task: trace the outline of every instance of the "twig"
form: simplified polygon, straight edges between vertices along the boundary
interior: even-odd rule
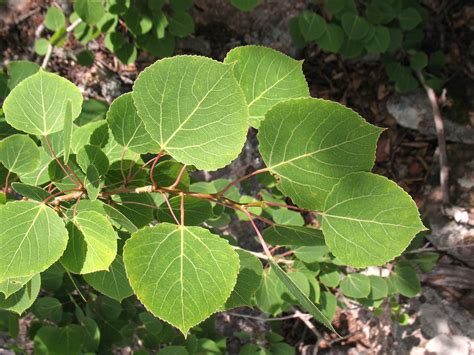
[[[216,196],[220,196],[224,194],[233,186],[249,178],[259,174],[262,173],[267,172],[270,170],[267,168],[264,168],[256,170],[255,171],[229,183],[225,188],[217,193]]]
[[[158,186],[153,176],[155,167],[158,161],[161,157],[162,156],[162,152],[160,151],[153,160],[153,163],[150,169],[150,175],[149,173],[150,179],[154,188],[157,188]]]
[[[168,198],[164,192],[161,192],[161,194],[171,214],[177,225],[180,225],[180,223],[175,214],[170,203]]]
[[[80,18],[75,21],[69,26],[67,27],[65,32],[56,38],[56,40],[48,45],[47,52],[43,60],[41,67],[44,70],[47,66],[51,56],[52,55],[53,47],[66,37],[66,36],[76,28],[82,23],[82,18],[81,20]]]
[[[182,176],[186,169],[187,165],[185,164],[184,164],[179,173],[174,183],[170,186],[168,187],[171,189],[175,189],[178,185],[182,177]]]
[[[417,74],[422,85],[429,99],[432,108],[435,127],[437,135],[439,151],[440,173],[440,182],[442,194],[442,199],[444,204],[449,204],[450,197],[449,196],[449,167],[446,146],[446,142],[444,125],[436,94],[434,90],[426,84],[423,74],[419,70]]]

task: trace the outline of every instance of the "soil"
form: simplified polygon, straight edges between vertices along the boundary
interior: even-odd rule
[[[350,107],[373,124],[387,128],[379,140],[374,171],[395,181],[413,197],[422,212],[440,208],[440,199],[436,198],[438,181],[437,139],[417,131],[401,127],[387,111],[386,102],[394,93],[393,85],[389,81],[380,60],[370,58],[354,61],[344,61],[337,55],[323,52],[314,44],[301,51],[293,48],[288,32],[288,20],[308,6],[305,0],[266,0],[251,13],[243,13],[234,9],[227,0],[195,0],[192,15],[196,22],[195,36],[178,42],[177,53],[196,53],[222,60],[228,50],[236,46],[247,44],[258,44],[273,47],[304,61],[304,70],[312,96],[334,100]],[[317,325],[321,338],[317,339],[299,320],[284,321],[285,341],[296,346],[300,353],[314,353],[316,343],[321,353],[392,353],[398,346],[401,353],[423,353],[429,339],[433,339],[440,333],[427,331],[428,321],[418,309],[427,302],[434,307],[442,303],[462,319],[473,310],[474,299],[472,286],[446,282],[446,272],[441,280],[432,275],[423,275],[424,287],[420,296],[403,304],[411,315],[409,327],[402,327],[385,315],[379,318],[362,308],[352,305],[338,312],[334,323],[344,338],[336,338]],[[425,45],[446,52],[448,59],[445,70],[449,78],[442,101],[445,118],[474,127],[473,99],[474,61],[474,4],[459,0],[423,0],[431,15]],[[103,46],[103,37],[87,45],[96,53],[96,61],[90,69],[74,63],[69,54],[83,47],[73,39],[66,41],[65,47],[54,52],[47,69],[61,74],[83,89],[85,96],[110,102],[123,92],[130,91],[132,82],[140,71],[155,60],[145,53],[141,53],[136,63],[126,66],[120,64]],[[12,60],[25,59],[41,63],[41,59],[33,52],[34,41],[42,32],[43,15],[50,1],[30,0],[9,1],[9,9],[0,11],[0,56],[4,65]],[[230,316],[223,314],[218,321],[219,329],[228,337],[229,351],[234,354],[239,351],[242,342],[233,335],[241,330],[250,332],[255,339],[260,339],[269,324]],[[212,175],[240,176],[248,170],[259,168],[262,163],[256,150],[255,132],[251,129],[248,142],[241,156],[229,167]],[[473,147],[448,142],[449,151],[464,151],[463,160],[452,162],[458,171],[456,179],[472,175]],[[468,237],[473,238],[471,222],[474,218],[474,196],[472,180],[463,191],[463,201],[454,201],[469,215],[464,223],[470,231]],[[448,250],[442,249],[442,264],[434,270],[460,268],[454,274],[473,272],[471,266]],[[239,242],[248,248],[257,249],[250,226],[233,221],[231,232],[239,235]],[[473,337],[462,330],[455,331],[450,327],[449,334]],[[452,192],[459,191],[458,180],[452,179]],[[453,215],[442,214],[450,223],[456,221]],[[238,312],[259,315],[244,308]],[[437,245],[429,243],[424,247],[436,249]],[[211,178],[206,172],[201,178]],[[468,320],[463,326],[472,327]]]

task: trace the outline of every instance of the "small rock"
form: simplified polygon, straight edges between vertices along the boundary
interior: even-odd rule
[[[424,91],[420,89],[412,93],[403,95],[392,95],[387,101],[387,110],[397,121],[401,126],[416,130],[425,135],[436,137],[436,133],[431,106],[427,96]],[[469,126],[463,126],[448,120],[444,119],[444,123],[447,141],[459,142],[467,144],[474,144],[474,128]]]
[[[440,334],[434,338],[429,341],[426,346],[426,351],[431,354],[448,355],[468,355],[470,347],[470,341],[468,337],[462,336],[452,336],[445,334]]]

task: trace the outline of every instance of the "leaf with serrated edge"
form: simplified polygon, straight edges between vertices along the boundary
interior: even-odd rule
[[[186,227],[163,223],[152,228],[146,227],[133,234],[132,238],[128,239],[124,248],[124,261],[127,274],[132,288],[139,299],[151,313],[178,328],[185,336],[190,328],[198,324],[220,309],[229,296],[236,282],[239,266],[239,259],[237,254],[227,241],[200,227]]]
[[[336,185],[327,197],[322,218],[322,230],[327,244],[330,250],[342,263],[356,267],[364,267],[374,265],[381,265],[400,255],[406,248],[417,233],[426,229],[421,222],[418,210],[414,202],[406,192],[393,182],[384,177],[370,173],[361,172],[350,174],[345,177]]]
[[[7,298],[11,295],[19,290],[27,283],[32,279],[32,276],[25,276],[21,277],[9,278],[1,282],[0,283],[0,293],[3,293],[6,298]]]
[[[40,70],[39,72],[25,79],[13,89],[6,99],[3,106],[6,121],[13,127],[24,132],[37,135],[48,135],[62,130],[64,126],[64,118],[68,99],[72,104],[72,118],[75,119],[80,114],[83,99],[80,91],[73,83],[57,75]]]
[[[45,205],[30,201],[14,201],[0,206],[0,281],[13,277],[27,276],[41,272],[45,270],[62,256],[67,244],[68,235],[63,222],[52,209]]]
[[[23,174],[31,172],[37,169],[40,163],[40,151],[36,144],[29,136],[23,135],[13,135],[0,141],[0,160],[7,169],[17,174]]]
[[[215,170],[226,165],[238,155],[245,141],[248,124],[248,110],[243,93],[232,73],[232,67],[205,57],[193,56],[178,56],[159,60],[147,68],[139,75],[133,87],[132,97],[138,112],[152,138],[167,152],[179,162],[194,166],[201,170]]]
[[[158,144],[152,140],[149,134],[146,130],[142,120],[138,115],[134,105],[131,93],[126,93],[114,100],[107,113],[107,119],[111,131],[117,143],[137,153],[157,153],[160,149]]]
[[[224,62],[232,65],[234,74],[242,89],[249,107],[250,123],[253,127],[258,128],[266,113],[269,109],[279,102],[292,98],[305,97],[309,97],[309,89],[304,75],[302,69],[302,61],[298,61],[272,49],[258,46],[245,46],[232,49],[227,55]]]
[[[65,268],[74,273],[85,274],[98,271],[107,270],[115,258],[117,253],[117,235],[107,218],[95,211],[80,211],[67,226],[69,231],[69,242],[66,250],[60,261]]]
[[[311,246],[320,245],[322,241],[324,244],[323,236],[321,231],[313,228],[299,226],[283,225],[274,225],[264,230],[263,235],[265,241],[272,245],[289,246]]]
[[[377,139],[383,130],[368,123],[355,112],[337,103],[320,99],[304,98],[290,100],[276,105],[267,114],[265,119],[262,123],[258,135],[260,152],[264,161],[271,172],[280,178],[278,188],[300,206],[311,209],[322,209],[326,196],[341,177],[356,171],[368,171],[373,167]]]
[[[132,295],[133,291],[130,286],[124,268],[122,257],[118,255],[110,267],[108,271],[101,271],[84,275],[85,281],[99,292],[120,302],[124,299]]]

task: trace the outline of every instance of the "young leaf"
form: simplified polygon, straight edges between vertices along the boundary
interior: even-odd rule
[[[322,218],[322,230],[327,244],[331,252],[344,264],[359,267],[364,267],[372,265],[380,265],[400,255],[418,232],[426,229],[420,219],[418,209],[409,195],[393,182],[384,177],[368,173],[360,172],[348,175],[340,180],[327,197]]]
[[[340,272],[338,267],[333,264],[322,264],[321,271],[319,278],[321,282],[322,283],[327,286],[333,288],[338,286],[340,282]]]
[[[369,124],[355,112],[337,103],[320,99],[307,98],[286,101],[276,105],[267,114],[258,132],[259,146],[262,157],[270,171],[278,176],[280,181],[278,185],[279,190],[290,197],[297,205],[311,209],[322,209],[325,198],[339,179],[349,173],[356,171],[367,171],[371,169],[374,161],[376,142],[382,130]]]
[[[331,52],[335,52],[337,53],[343,44],[345,39],[345,35],[343,29],[339,25],[330,23],[326,26],[326,30],[323,35],[317,41],[317,43],[323,50]]]
[[[276,246],[276,245],[287,246],[305,246],[324,245],[324,239],[321,231],[313,228],[299,226],[281,225],[274,225],[264,230],[263,235],[264,239],[270,244]]]
[[[77,154],[76,157],[77,164],[79,165],[83,172],[87,172],[89,167],[93,166],[96,168],[99,175],[102,176],[106,174],[109,168],[109,161],[106,154],[102,150],[101,148],[95,145],[86,145],[80,149]]]
[[[0,141],[0,160],[5,168],[17,174],[23,174],[31,172],[37,169],[40,163],[40,151],[36,144],[29,136],[23,135],[13,135]]]
[[[177,37],[183,38],[188,36],[193,33],[195,28],[193,18],[189,14],[185,12],[181,12],[174,15],[170,20],[168,28],[170,32]]]
[[[340,288],[342,293],[347,297],[354,298],[364,298],[368,296],[371,289],[371,285],[369,277],[365,275],[354,273],[347,275],[341,282]]]
[[[29,282],[24,286],[22,288],[6,298],[4,295],[0,294],[0,309],[3,309],[11,311],[20,315],[26,310],[32,306],[38,295],[40,290],[41,282],[40,274],[36,274],[38,275],[33,276]]]
[[[68,237],[66,229],[62,220],[54,211],[45,205],[30,201],[14,201],[0,206],[0,246],[0,281],[13,277],[27,276],[44,271],[51,265],[60,258],[66,248]]]
[[[250,117],[250,123],[253,127],[258,128],[266,113],[269,109],[279,102],[292,98],[305,97],[309,97],[309,91],[307,83],[302,70],[302,63],[272,49],[258,46],[244,46],[232,49],[227,55],[224,62],[233,66],[233,72],[243,91],[248,104]]]
[[[321,16],[317,14],[312,11],[303,11],[299,18],[299,27],[301,32],[303,36],[307,42],[313,41],[319,39],[323,35],[326,30],[326,21]]]
[[[117,253],[117,235],[107,218],[95,211],[82,211],[77,213],[72,222],[68,223],[67,227],[69,232],[69,241],[65,252],[61,259],[62,265],[68,270],[74,273],[85,274],[93,272],[107,270],[115,258]]]
[[[407,297],[415,297],[421,290],[420,280],[417,275],[415,268],[408,262],[404,260],[399,260],[395,266],[394,273],[389,277],[398,292],[403,295]]]
[[[357,41],[362,39],[366,36],[370,29],[370,25],[364,18],[360,17],[355,14],[351,13],[347,13],[342,16],[341,21],[342,26],[349,39]]]
[[[102,1],[92,0],[76,0],[74,3],[74,10],[77,15],[84,21],[88,24],[91,25],[95,24],[100,21],[105,14],[105,9]]]
[[[323,324],[329,329],[335,332],[335,330],[330,322],[327,318],[317,307],[301,290],[298,286],[273,260],[269,260],[270,265],[275,272],[278,277],[283,283],[290,292],[296,299],[304,309],[312,315],[317,320]]]
[[[50,195],[48,192],[43,189],[39,187],[21,183],[15,182],[11,184],[13,188],[16,192],[24,197],[41,202],[48,198]]]
[[[378,300],[383,298],[387,296],[388,294],[388,287],[385,278],[379,276],[371,275],[369,276],[371,288],[370,289],[369,299],[374,300]]]
[[[418,26],[422,21],[422,19],[419,13],[415,8],[411,7],[406,7],[408,8],[403,9],[401,13],[398,16],[399,21],[400,23],[400,27],[404,30],[411,30]]]
[[[99,194],[100,190],[100,184],[101,180],[100,175],[97,169],[94,165],[90,165],[87,169],[86,174],[86,187],[88,196],[90,200],[96,200]]]
[[[85,281],[95,289],[107,296],[120,302],[124,299],[132,295],[133,291],[130,286],[125,271],[122,258],[119,254],[111,265],[108,271],[100,271],[84,275]]]
[[[369,52],[374,53],[383,53],[389,48],[390,44],[390,33],[387,27],[383,26],[375,26],[373,35],[369,41],[365,43],[365,47]]]
[[[244,250],[237,250],[240,261],[240,269],[235,286],[230,296],[224,305],[224,309],[227,310],[242,306],[252,306],[252,302],[251,299],[259,287],[262,280],[263,267],[259,259]]]
[[[46,54],[50,45],[50,43],[47,39],[43,38],[40,38],[36,40],[34,46],[35,51],[38,55],[43,56]]]
[[[73,126],[72,105],[71,100],[68,100],[67,102],[65,114],[64,119],[63,139],[64,145],[64,162],[67,164],[69,157],[69,156],[71,149],[71,142],[73,130]]]
[[[60,9],[56,7],[49,7],[46,13],[44,21],[45,27],[52,31],[55,31],[65,26],[65,18],[64,14],[61,9]]]
[[[159,143],[161,148],[179,161],[203,170],[213,170],[223,167],[238,155],[245,140],[248,122],[248,111],[243,94],[231,71],[231,67],[204,57],[192,56],[177,56],[158,61],[143,71],[134,84],[132,96],[138,112],[152,138]]]
[[[131,93],[126,93],[114,100],[107,113],[107,119],[111,131],[115,139],[120,145],[137,153],[155,153],[159,152],[160,148],[158,144],[152,140],[149,134],[145,129],[143,122],[136,112]]]
[[[13,127],[30,134],[39,135],[48,135],[62,130],[64,126],[64,119],[68,101],[70,100],[72,105],[72,118],[75,119],[80,113],[83,99],[81,93],[77,87],[67,80],[57,75],[40,70],[39,72],[25,79],[13,89],[6,99],[3,106],[6,121]]]
[[[185,336],[190,328],[204,320],[219,309],[227,299],[235,285],[239,268],[239,262],[238,255],[226,241],[200,227],[186,227],[163,223],[153,228],[146,227],[133,234],[132,238],[127,240],[124,250],[124,263],[131,286],[137,296],[151,313],[177,327]]]
[[[251,11],[256,7],[259,5],[261,0],[231,0],[231,4],[238,9],[242,11],[247,12]]]

